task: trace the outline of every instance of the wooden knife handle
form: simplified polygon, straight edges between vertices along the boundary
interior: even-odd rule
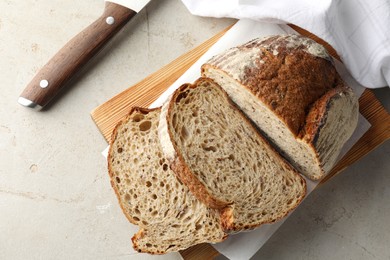
[[[110,2],[106,2],[103,14],[94,22],[73,38],[53,57],[47,63],[37,74],[27,86],[21,94],[18,101],[23,105],[31,108],[40,109],[46,105],[66,84],[72,77],[79,70],[121,29],[136,13],[135,11]]]

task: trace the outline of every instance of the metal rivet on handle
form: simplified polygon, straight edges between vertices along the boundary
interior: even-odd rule
[[[110,25],[114,24],[115,21],[114,17],[110,16],[106,18],[106,23]]]
[[[45,88],[48,87],[49,83],[48,81],[44,79],[45,80],[41,80],[39,85],[40,85],[41,88]]]

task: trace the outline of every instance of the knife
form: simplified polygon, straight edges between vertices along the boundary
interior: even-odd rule
[[[17,101],[22,105],[36,110],[40,110],[51,101],[54,96],[58,94],[60,90],[64,88],[69,81],[94,55],[98,53],[119,30],[151,0],[106,0],[103,13],[99,18],[69,41],[66,45],[61,48],[34,77],[21,94]]]

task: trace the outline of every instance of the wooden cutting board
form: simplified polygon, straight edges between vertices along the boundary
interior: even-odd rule
[[[183,55],[141,81],[115,96],[92,111],[91,115],[98,128],[108,142],[110,142],[111,132],[117,123],[126,116],[132,106],[148,107],[152,103],[171,85],[201,57],[224,33],[230,29],[230,26],[194,49]],[[359,100],[361,114],[373,125],[339,162],[321,183],[325,182],[364,156],[390,138],[390,115],[382,106],[371,90],[366,89]],[[219,255],[219,252],[214,249],[211,245],[205,244],[201,244],[180,252],[184,259],[212,259]],[[332,56],[339,58],[335,50],[328,44],[314,35],[294,25],[290,25],[294,30],[303,35],[307,36],[324,45]]]

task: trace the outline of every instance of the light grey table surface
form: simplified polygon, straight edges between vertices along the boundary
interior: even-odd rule
[[[91,110],[125,89],[233,23],[231,19],[204,18],[192,16],[179,0],[163,0],[155,1],[137,15],[113,41],[93,61],[73,83],[71,89],[65,92],[45,112],[35,112],[21,106],[16,102],[19,95],[41,66],[73,36],[99,16],[104,8],[103,1],[94,0],[74,1],[46,0],[38,1],[32,0],[18,1],[2,0],[0,4],[0,58],[1,88],[0,103],[0,259],[131,259],[127,254],[131,245],[128,224],[119,207],[107,175],[105,162],[100,152],[108,145],[89,116]],[[390,144],[389,141],[310,195],[256,255],[253,259],[390,259]],[[382,89],[375,92],[389,111],[390,105],[390,89]]]

